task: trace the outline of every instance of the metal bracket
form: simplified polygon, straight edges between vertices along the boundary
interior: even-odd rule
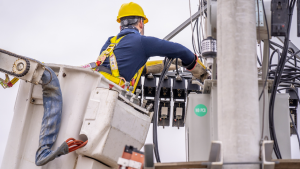
[[[205,165],[207,165],[207,169],[222,169],[223,165],[238,165],[253,164],[257,164],[262,165],[262,169],[274,169],[276,164],[279,162],[274,162],[272,161],[273,141],[267,140],[263,140],[261,146],[261,153],[262,161],[252,162],[224,162],[223,159],[222,146],[222,142],[220,141],[212,141],[209,158],[208,162],[204,162],[200,164]]]
[[[212,86],[217,83],[217,80],[213,80],[208,79],[204,80],[204,86],[202,90],[203,94],[210,94]]]
[[[270,161],[272,160],[273,143],[273,141],[269,140],[263,140],[262,142],[261,149],[262,165],[262,169],[274,169],[275,167],[275,162]]]
[[[267,79],[266,90],[267,88],[268,93],[271,93],[274,80]],[[263,86],[265,82],[265,80],[258,80],[258,85],[259,85]]]
[[[264,16],[263,11],[262,0],[259,0],[258,2],[259,8],[259,12],[257,12],[258,8],[257,9],[257,4],[255,1],[256,15],[256,26],[260,26],[263,27],[264,25]]]
[[[209,162],[206,164],[208,165],[207,169],[222,169],[223,167],[223,159],[222,146],[222,142],[220,141],[212,141],[211,146],[209,158]]]

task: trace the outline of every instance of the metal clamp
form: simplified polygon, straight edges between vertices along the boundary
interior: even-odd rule
[[[273,142],[274,141],[268,140],[263,140],[261,146],[261,153],[262,161],[248,162],[224,162],[223,159],[222,146],[222,142],[220,141],[212,141],[209,158],[209,160],[210,161],[201,163],[203,165],[207,165],[207,168],[210,169],[222,169],[223,165],[238,165],[255,164],[262,165],[262,169],[274,169],[276,164],[280,162],[274,162],[270,160],[272,160]]]
[[[274,169],[275,167],[275,162],[270,161],[272,160],[273,143],[273,141],[271,140],[263,140],[262,142],[261,149],[262,165],[262,169]]]
[[[223,157],[222,146],[222,142],[220,141],[212,141],[211,146],[210,152],[209,159],[207,163],[202,163],[203,165],[207,165],[207,169],[222,169],[223,167]]]

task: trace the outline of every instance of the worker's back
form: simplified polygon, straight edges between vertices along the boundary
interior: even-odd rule
[[[135,29],[124,29],[119,33],[117,38],[120,38],[125,35],[115,48],[114,51],[114,55],[115,53],[117,61],[119,72],[120,70],[120,75],[126,79],[126,81],[130,81],[133,76],[137,71],[140,68],[145,64],[148,58],[145,53],[144,49],[141,42],[141,36],[137,30]],[[110,41],[111,37],[110,37],[102,48],[100,54],[106,49],[111,42]],[[102,65],[110,69],[109,59],[107,57],[105,61]]]

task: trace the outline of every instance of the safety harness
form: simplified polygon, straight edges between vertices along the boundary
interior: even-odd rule
[[[115,48],[122,38],[124,38],[126,35],[117,39],[117,36],[113,37],[110,41],[111,43],[100,55],[97,60],[96,65],[98,67],[102,65],[107,57],[109,58],[110,66],[111,70],[111,74],[107,72],[101,71],[100,69],[94,68],[94,70],[99,71],[104,77],[118,85],[124,88],[126,80],[122,77],[120,76],[117,61],[114,52],[113,52]],[[144,66],[142,67],[141,67],[131,80],[130,82],[130,86],[133,86],[134,90],[132,92],[133,94],[135,90],[142,74],[143,70],[145,66]]]

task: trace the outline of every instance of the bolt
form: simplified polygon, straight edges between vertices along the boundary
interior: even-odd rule
[[[125,88],[123,89],[127,90],[127,89],[130,84],[131,83],[127,82],[125,84]]]
[[[142,108],[143,107],[144,109],[147,103],[147,100],[143,100]]]
[[[154,78],[153,74],[151,73],[146,77],[150,79]]]
[[[151,104],[147,106],[146,110],[149,111],[153,106],[152,102]]]
[[[18,71],[20,71],[24,69],[24,64],[22,63],[18,63],[17,66],[16,66]]]
[[[122,90],[121,95],[125,97],[126,93],[127,93],[127,89],[130,83],[128,82],[126,82],[125,85],[124,90]]]
[[[31,102],[35,102],[34,98],[33,100],[32,98]]]
[[[133,89],[134,90],[133,86],[131,86],[130,85],[129,90],[132,94]]]
[[[136,89],[136,94],[135,98],[139,98],[137,97],[140,95],[141,91],[140,89]]]
[[[130,100],[132,96],[132,93],[131,92],[127,92],[125,96],[128,100]]]
[[[63,73],[63,77],[66,77],[66,73]]]
[[[141,92],[141,90],[140,89],[136,89],[136,94],[134,98],[133,99],[133,103],[138,104],[136,105],[140,105],[140,99],[139,101],[138,97]]]

